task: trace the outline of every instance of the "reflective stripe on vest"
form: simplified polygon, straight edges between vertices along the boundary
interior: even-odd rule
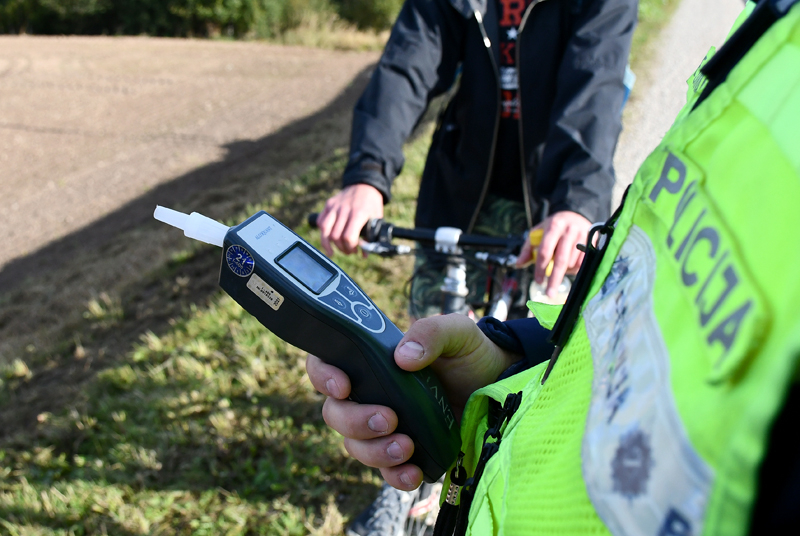
[[[543,366],[475,392],[468,405],[462,430],[468,470],[485,428],[485,397],[502,401],[506,393],[524,388],[523,404],[508,424],[500,450],[488,463],[470,512],[471,534],[650,534],[654,535],[745,534],[754,498],[758,465],[763,456],[768,431],[796,371],[800,349],[800,251],[794,245],[800,224],[800,33],[800,8],[796,6],[770,29],[730,73],[726,81],[691,113],[684,112],[638,173],[579,322],[545,386],[538,385]]]

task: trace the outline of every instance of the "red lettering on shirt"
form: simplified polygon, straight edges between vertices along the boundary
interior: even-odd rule
[[[499,23],[500,27],[517,26],[521,23],[523,12],[525,8],[525,0],[500,0],[502,7],[502,16]]]
[[[515,114],[516,102],[515,91],[504,90],[500,93],[502,93],[502,101],[501,118],[512,118]]]
[[[501,64],[511,66],[515,65],[514,51],[515,47],[515,42],[507,42],[505,43],[500,43],[501,59]]]

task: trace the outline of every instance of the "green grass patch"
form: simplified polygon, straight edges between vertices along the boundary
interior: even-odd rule
[[[86,384],[86,401],[59,412],[39,414],[37,428],[0,441],[0,533],[25,535],[130,534],[266,534],[340,534],[346,521],[371,500],[379,483],[378,475],[347,456],[339,436],[325,425],[321,417],[322,396],[315,392],[304,375],[305,354],[274,336],[221,291],[206,306],[192,305],[161,334],[145,331],[136,344]],[[379,306],[404,327],[405,304],[401,283],[410,271],[410,259],[390,260],[339,255],[334,260],[350,272]],[[292,210],[296,200],[341,174],[346,159],[342,153],[287,183],[272,196],[227,223],[235,223],[261,208],[279,216]],[[388,219],[411,225],[418,179],[431,132],[427,131],[408,146],[408,166],[396,183],[394,203],[387,210]],[[103,293],[88,303],[84,319],[88,328],[109,328],[122,321],[119,302]],[[170,266],[155,271],[172,276],[209,249],[186,241],[186,249],[173,256]],[[5,391],[18,389],[32,373],[19,359],[1,371]],[[302,224],[297,231],[318,245],[318,234]]]
[[[631,50],[630,63],[634,71],[640,71],[646,68],[647,63],[652,56],[653,51],[652,47],[653,41],[658,35],[663,26],[669,22],[672,14],[679,3],[679,0],[639,0],[638,24],[633,37]]]
[[[370,49],[382,46],[389,27],[399,11],[401,0],[173,0],[167,2],[157,0],[4,0],[0,5],[0,33],[104,35],[143,35],[170,37],[205,37],[227,39],[262,39],[322,46],[327,48]]]
[[[114,3],[104,0],[73,0],[66,2],[51,0],[8,0],[0,9],[0,33],[65,34],[106,34],[207,37],[221,39],[263,39],[283,43],[347,50],[377,50],[382,48],[388,36],[387,30],[395,18],[402,4],[400,0],[204,0],[163,2],[156,0],[122,0]],[[647,43],[669,17],[677,0],[641,0],[639,6],[639,28],[634,39],[632,63],[639,68],[639,56],[646,57]]]

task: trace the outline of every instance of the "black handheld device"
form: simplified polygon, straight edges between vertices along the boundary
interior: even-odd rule
[[[285,341],[343,370],[351,380],[351,399],[360,403],[384,405],[393,409],[398,417],[397,431],[411,437],[416,446],[410,462],[421,467],[425,481],[434,482],[453,464],[460,449],[459,427],[439,381],[428,368],[413,373],[400,369],[394,361],[393,353],[403,334],[377,307],[344,271],[290,229],[266,212],[260,211],[240,224],[230,228],[196,213],[189,215],[158,207],[154,217],[184,230],[187,236],[222,246],[223,254],[220,271],[219,284],[231,297],[268,329]]]

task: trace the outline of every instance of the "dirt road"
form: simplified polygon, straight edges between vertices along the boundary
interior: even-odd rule
[[[251,143],[328,107],[377,57],[375,53],[348,53],[250,43],[140,38],[54,38],[1,36],[0,41],[0,178],[0,231],[4,246],[0,252],[0,268],[104,217],[153,188],[210,163],[227,159],[234,144]],[[346,140],[348,130],[331,134]],[[7,288],[8,278],[2,277],[2,288]]]
[[[122,353],[145,330],[158,329],[190,302],[158,290],[161,300],[147,301],[148,274],[186,247],[185,239],[152,220],[153,208],[160,204],[224,219],[269,196],[282,184],[311,165],[326,161],[347,145],[353,104],[363,89],[378,53],[339,52],[256,43],[138,38],[59,38],[0,36],[0,241],[0,366],[19,358],[32,366],[59,362],[64,353]],[[103,306],[101,314],[124,315],[127,327],[101,336],[86,331],[85,318],[91,300]],[[213,260],[180,292],[200,303],[215,290]],[[67,331],[71,347],[58,346]],[[100,348],[88,349],[89,339],[96,339]]]
[[[743,7],[742,0],[682,0],[670,21],[655,41],[650,44],[653,53],[644,71],[637,73],[639,79],[626,109],[624,129],[615,154],[615,164],[617,179],[614,199],[618,201],[627,185],[632,181],[639,165],[657,145],[686,101],[687,81],[711,46],[718,47],[723,43],[728,31]]]

